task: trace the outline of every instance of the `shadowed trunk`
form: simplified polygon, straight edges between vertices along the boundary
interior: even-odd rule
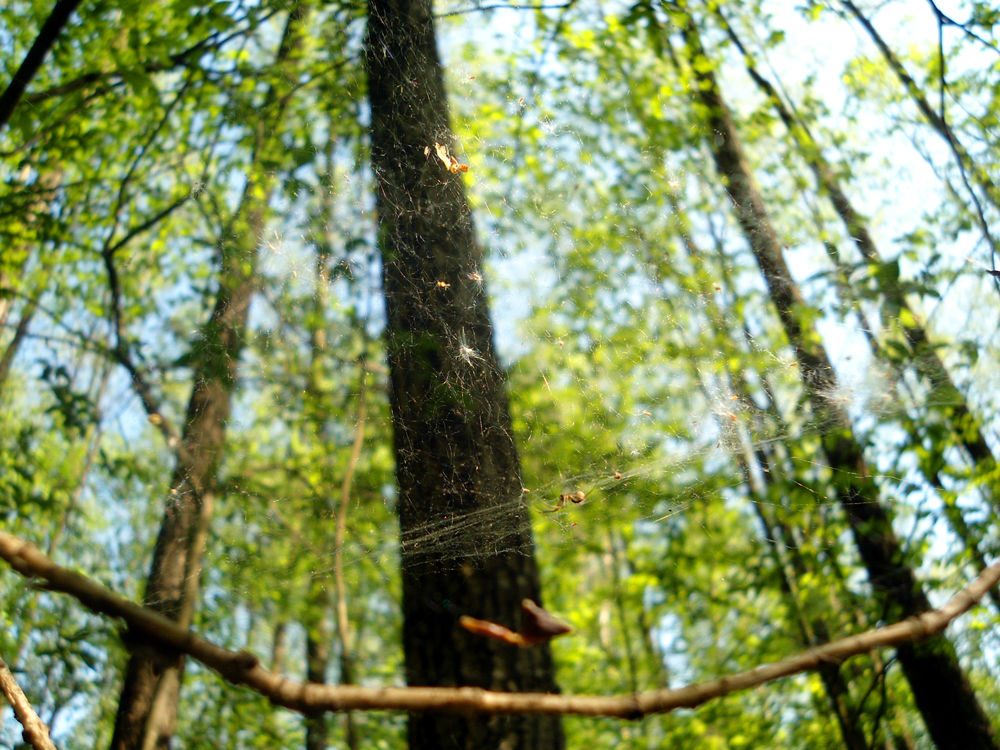
[[[454,147],[429,0],[370,0],[366,55],[372,116],[372,163],[375,176],[387,319],[386,329],[400,518],[406,675],[409,685],[474,685],[499,690],[556,690],[548,645],[520,649],[477,637],[459,628],[458,617],[467,614],[517,628],[522,598],[539,599],[539,585],[528,512],[524,502],[505,389],[506,379],[495,352],[478,246],[459,168],[438,152]],[[558,718],[542,716],[468,716],[427,713],[411,715],[407,731],[411,749],[561,748],[564,743]]]

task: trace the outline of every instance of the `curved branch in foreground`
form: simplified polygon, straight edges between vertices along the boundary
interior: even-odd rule
[[[0,689],[12,707],[16,718],[23,728],[22,737],[23,741],[36,750],[57,750],[50,737],[47,727],[34,710],[24,693],[16,682],[10,669],[4,660],[0,657]]]
[[[24,577],[43,580],[45,588],[70,594],[91,610],[125,620],[133,638],[149,640],[195,658],[233,684],[244,684],[279,705],[301,712],[359,710],[513,713],[568,714],[638,719],[646,715],[694,707],[718,697],[848,659],[854,655],[928,637],[943,631],[953,620],[970,609],[1000,580],[1000,561],[991,565],[944,606],[890,625],[824,644],[789,658],[746,671],[676,689],[663,689],[627,696],[561,695],[546,693],[503,693],[471,687],[368,687],[297,682],[260,667],[256,657],[245,651],[235,652],[213,644],[154,611],[130,601],[81,574],[58,565],[31,544],[6,532],[0,532],[0,556]]]

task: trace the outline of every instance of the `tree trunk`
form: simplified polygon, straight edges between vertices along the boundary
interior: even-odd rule
[[[408,684],[443,686],[471,685],[500,690],[556,691],[548,646],[520,649],[479,638],[458,628],[458,616],[467,614],[517,628],[522,598],[540,599],[528,510],[524,502],[505,389],[506,377],[495,353],[478,245],[460,174],[438,150],[454,147],[429,0],[370,0],[366,54],[372,122],[372,148],[387,317],[386,329],[401,538],[405,664]],[[544,716],[470,716],[427,713],[411,715],[407,731],[411,749],[561,748],[564,744],[559,720]]]
[[[38,299],[42,292],[38,291],[34,296],[30,297],[22,309],[20,318],[15,328],[13,336],[0,355],[0,393],[3,392],[14,358],[26,337],[32,319],[37,309]]]
[[[835,374],[819,335],[802,313],[805,303],[788,269],[777,237],[744,157],[738,135],[700,41],[693,19],[689,15],[682,31],[696,84],[691,88],[705,110],[706,125],[712,136],[708,141],[717,168],[737,212],[738,220],[761,270],[786,335],[793,346],[815,419],[822,429],[821,440],[827,463],[832,468],[834,485],[874,590],[885,606],[886,618],[894,621],[926,611],[930,605],[906,560],[888,512],[879,500],[878,492],[843,407],[830,398],[839,389]],[[920,642],[901,645],[896,652],[932,739],[939,747],[996,748],[992,728],[959,664],[951,643],[941,635]]]
[[[322,582],[316,582],[316,596],[311,596],[310,607],[314,614],[313,622],[305,623],[309,626],[306,636],[306,678],[308,682],[325,683],[330,653],[330,629],[327,619],[329,603],[322,586]],[[305,715],[306,737],[305,750],[325,750],[328,742],[328,722],[325,712],[321,712]]]
[[[274,176],[255,169],[251,172],[232,223],[222,233],[220,286],[213,311],[194,347],[194,382],[161,527],[157,539],[144,599],[145,604],[188,628],[199,596],[202,561],[215,498],[212,483],[222,453],[250,303],[253,292],[258,243],[262,234],[267,203],[274,184]],[[127,667],[111,745],[113,750],[168,748],[174,729],[185,658],[135,640]],[[287,104],[287,95],[280,92],[294,84],[295,75],[288,75],[268,91],[258,128],[252,164],[256,165],[276,147],[269,139]],[[301,4],[291,11],[277,57],[277,65],[288,65],[297,47],[305,11]]]

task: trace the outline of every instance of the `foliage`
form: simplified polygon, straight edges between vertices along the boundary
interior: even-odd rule
[[[976,174],[996,175],[1000,58],[989,3],[966,3],[938,29],[933,12],[890,1],[873,17],[919,88],[966,147],[971,163],[959,166],[876,47],[853,41],[853,20],[839,3],[806,2],[797,12],[771,4],[640,2],[458,13],[459,4],[437,6],[439,42],[447,65],[458,159],[488,261],[482,273],[491,294],[547,607],[574,625],[575,634],[552,643],[563,693],[626,693],[709,678],[793,654],[812,642],[870,628],[882,618],[860,569],[819,443],[826,426],[807,408],[798,367],[709,157],[694,70],[717,73],[805,302],[801,314],[823,337],[843,385],[828,397],[846,405],[912,562],[936,603],[997,552],[997,464],[968,457],[976,435],[995,453],[997,304],[990,244],[999,209]],[[363,7],[346,1],[318,5],[294,80],[273,64],[289,3],[83,3],[0,136],[0,355],[9,351],[14,366],[0,377],[0,509],[6,527],[130,597],[140,599],[177,452],[161,425],[181,429],[227,242],[256,242],[255,286],[226,442],[216,468],[217,499],[194,629],[220,643],[249,650],[292,676],[305,676],[307,639],[317,632],[332,645],[324,677],[339,682],[345,662],[361,684],[402,684],[399,550],[381,294],[362,69]],[[63,747],[88,747],[109,741],[126,651],[116,625],[6,572],[0,590],[0,651]],[[635,725],[576,717],[565,722],[569,747],[818,747],[844,744],[822,678],[809,675]],[[176,735],[183,747],[290,747],[305,743],[304,721],[190,664],[185,677]],[[870,741],[929,747],[918,712],[891,654],[875,654],[840,668],[857,725]],[[996,603],[979,608],[950,633],[981,702],[998,715]],[[861,255],[809,168],[808,153],[822,155],[883,249],[878,261]],[[25,0],[0,8],[4,72],[15,70],[49,7]],[[363,747],[401,747],[405,719],[372,713],[350,719]],[[256,239],[242,222],[239,199],[256,173],[275,181]],[[747,60],[770,75],[812,137],[788,128],[746,72]],[[283,120],[265,133],[258,115],[275,80],[289,89]],[[680,8],[696,17],[707,54],[684,62]],[[819,57],[811,41],[832,33],[845,44],[842,54]],[[346,743],[346,718],[334,717],[329,741]],[[467,331],[453,331],[455,346],[474,363]],[[932,357],[945,363],[947,381],[918,366]],[[335,527],[344,497],[347,529],[338,547]],[[336,616],[342,594],[350,625],[345,635]],[[559,506],[558,496],[579,491],[587,500]],[[137,381],[145,383],[159,410],[151,414]],[[915,325],[930,333],[922,349],[912,342]],[[364,413],[361,455],[350,455]],[[744,58],[724,24],[748,44]]]

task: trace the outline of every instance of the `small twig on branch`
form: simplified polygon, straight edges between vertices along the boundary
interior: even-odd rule
[[[496,10],[510,10],[523,11],[532,10],[536,11],[545,10],[563,10],[569,8],[576,0],[569,0],[566,2],[555,4],[515,4],[499,3],[490,5],[470,7],[434,14],[434,18],[443,18],[468,14],[479,12],[484,12]]]
[[[0,657],[0,690],[12,707],[16,718],[23,728],[22,740],[36,750],[57,750],[49,735],[48,728],[36,713],[22,690],[15,680],[10,669],[4,660]]]
[[[979,42],[993,51],[1000,53],[1000,49],[993,43],[972,31],[969,24],[960,22],[946,15],[933,0],[927,0],[937,20],[939,27],[947,25],[953,26],[959,29],[967,36]]]
[[[663,689],[627,696],[561,695],[542,693],[505,693],[470,687],[367,687],[297,682],[260,667],[256,657],[245,651],[230,651],[212,643],[154,611],[134,603],[82,575],[57,565],[31,544],[5,532],[0,532],[0,556],[24,577],[42,579],[48,589],[68,593],[95,612],[123,619],[133,634],[195,658],[233,684],[244,684],[278,705],[302,712],[358,710],[432,711],[453,713],[478,712],[497,714],[532,713],[601,716],[635,719],[654,713],[665,713],[680,708],[692,708],[715,698],[844,660],[862,653],[928,637],[943,631],[953,620],[973,607],[1000,579],[1000,562],[992,564],[941,608],[896,623],[815,647],[789,658],[747,671],[675,689]]]

